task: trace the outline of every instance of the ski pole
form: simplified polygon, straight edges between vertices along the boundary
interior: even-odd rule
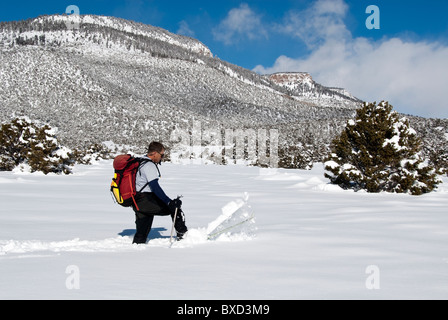
[[[171,232],[170,239],[170,243],[173,243],[173,236],[175,227],[175,223],[177,216],[178,208],[176,207],[175,211],[175,215],[174,215],[172,227]]]
[[[175,210],[171,232],[170,239],[170,243],[173,243],[173,237],[175,226],[175,222],[177,218],[178,209],[180,208],[176,207]],[[183,196],[178,196],[177,199],[178,200]]]

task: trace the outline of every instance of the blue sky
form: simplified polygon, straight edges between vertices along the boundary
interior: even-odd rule
[[[409,1],[393,0],[239,0],[216,1],[206,0],[175,1],[165,0],[104,0],[36,1],[20,0],[2,4],[0,11],[0,21],[21,20],[45,14],[63,14],[68,5],[78,5],[81,14],[94,14],[120,17],[164,28],[172,32],[190,36],[200,40],[219,58],[260,73],[270,73],[282,71],[309,71],[315,80],[327,86],[344,87],[358,97],[367,101],[389,100],[397,111],[423,116],[448,118],[448,105],[445,93],[448,82],[448,0]],[[374,12],[379,19],[379,29],[368,29],[365,22]],[[368,5],[375,5],[379,11],[365,13]]]

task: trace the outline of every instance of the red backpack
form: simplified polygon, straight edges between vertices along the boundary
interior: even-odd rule
[[[114,158],[113,166],[115,171],[112,181],[110,190],[116,203],[117,203],[125,207],[129,207],[135,204],[135,208],[139,211],[139,209],[135,200],[135,196],[137,192],[135,188],[136,175],[141,165],[149,161],[149,160],[140,158],[136,158],[132,156],[127,154],[128,155],[119,155]]]

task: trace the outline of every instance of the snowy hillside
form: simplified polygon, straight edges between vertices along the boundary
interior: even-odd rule
[[[448,275],[448,218],[446,211],[448,204],[448,181],[447,177],[436,192],[419,197],[400,194],[370,194],[343,190],[327,183],[320,164],[311,171],[259,169],[254,167],[202,165],[178,165],[166,163],[161,167],[163,177],[161,184],[171,197],[182,193],[190,233],[186,239],[168,248],[171,225],[167,218],[156,218],[147,245],[131,245],[135,228],[132,210],[122,208],[112,202],[108,189],[111,177],[111,161],[89,166],[76,166],[74,175],[66,176],[0,172],[1,207],[0,219],[0,299],[288,299],[446,299],[448,295],[447,279]],[[205,239],[203,231],[227,209],[222,209],[229,203],[241,203],[247,192],[249,200],[239,209],[255,215],[255,224],[223,235],[213,242]]]
[[[360,103],[361,101],[349,93],[347,90],[339,88],[331,88],[325,87],[315,82],[310,74],[306,72],[286,72],[282,73],[277,73],[266,76],[267,78],[276,84],[286,88],[292,97],[298,100],[305,100],[312,101],[318,105],[323,106],[336,106],[336,105],[349,107],[355,103]]]
[[[173,34],[163,29],[111,17],[89,16],[74,17],[60,16],[45,16],[25,21],[0,23],[0,112],[4,121],[14,116],[25,115],[32,119],[47,122],[53,127],[59,127],[61,141],[70,147],[106,141],[113,141],[118,144],[145,146],[149,137],[166,139],[175,126],[188,129],[192,124],[193,120],[214,128],[269,128],[273,126],[302,129],[302,123],[317,140],[328,142],[346,119],[351,116],[358,104],[354,99],[326,101],[325,105],[302,96],[295,97],[285,88],[276,84],[265,77],[213,57],[209,49],[197,40]],[[301,137],[282,130],[280,141],[295,144]],[[66,26],[79,21],[79,29],[68,29]],[[113,130],[118,123],[121,130]]]
[[[320,162],[328,153],[328,145],[341,130],[348,119],[353,117],[361,102],[343,89],[327,88],[317,83],[307,73],[288,73],[263,76],[216,58],[206,46],[198,40],[174,34],[160,28],[116,18],[90,15],[78,16],[52,15],[22,21],[0,22],[0,122],[5,123],[18,116],[25,116],[32,120],[45,123],[58,130],[58,139],[62,145],[72,148],[89,148],[93,143],[114,142],[108,145],[132,146],[136,152],[146,146],[149,140],[159,140],[172,145],[171,136],[175,129],[191,134],[195,123],[199,123],[204,137],[212,130],[225,137],[225,130],[278,130],[279,153],[300,157],[306,155],[307,161]],[[444,154],[447,148],[445,135],[448,131],[448,120],[412,118],[412,124],[424,140],[425,153]],[[221,141],[217,144],[223,145],[229,141]],[[199,143],[207,144],[206,138]]]
[[[14,22],[8,24],[4,27],[3,46],[14,46],[14,43],[25,45],[41,45],[60,46],[65,44],[76,45],[83,45],[93,41],[99,44],[106,42],[106,47],[116,46],[115,48],[121,47],[121,49],[128,50],[132,47],[136,50],[135,46],[127,46],[126,43],[118,41],[112,41],[104,31],[108,30],[109,35],[112,30],[120,34],[132,37],[140,37],[141,41],[151,39],[182,48],[182,49],[210,57],[213,56],[211,52],[205,45],[194,39],[173,34],[163,29],[114,17],[87,15],[80,16],[76,15],[69,16],[65,15],[54,15],[52,16],[43,16],[29,20],[25,23],[26,27],[19,30],[14,28]],[[21,22],[16,23],[22,27]]]

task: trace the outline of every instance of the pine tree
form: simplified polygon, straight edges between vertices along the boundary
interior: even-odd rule
[[[438,171],[439,174],[444,175],[444,174],[448,176],[448,140],[446,139],[443,141],[438,141],[439,143],[438,144],[429,146],[427,149],[429,149],[429,156],[428,154],[429,161]]]
[[[10,123],[2,125],[0,131],[0,170],[6,171],[10,171],[20,164],[27,164],[30,168],[31,172],[40,171],[46,174],[51,172],[56,173],[63,173],[67,174],[71,173],[70,167],[73,163],[69,149],[60,146],[51,128],[47,125],[40,127],[26,118],[16,118]]]
[[[331,147],[332,153],[325,161],[325,169],[331,173],[324,174],[332,183],[340,185],[343,189],[365,190],[369,192],[378,192],[385,191],[418,195],[432,191],[440,182],[433,167],[425,164],[420,154],[421,141],[417,136],[415,131],[411,128],[407,119],[399,115],[388,102],[377,103],[365,103],[363,107],[357,110],[356,120],[349,120],[341,135],[332,141]]]
[[[306,149],[305,147],[291,146],[286,147],[280,147],[278,153],[279,161],[278,166],[281,168],[287,168],[289,169],[294,168],[310,170],[313,166],[313,161],[311,151]]]

